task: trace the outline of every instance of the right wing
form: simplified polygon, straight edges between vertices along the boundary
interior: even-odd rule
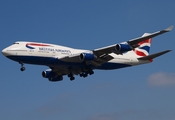
[[[99,66],[104,63],[108,61],[113,59],[113,57],[109,54],[112,53],[119,54],[123,54],[125,52],[132,50],[137,47],[138,47],[138,43],[139,43],[146,40],[157,36],[164,33],[171,31],[173,28],[173,26],[171,26],[166,29],[149,34],[145,36],[140,37],[133,39],[130,40],[124,43],[116,44],[100,48],[92,50],[93,51],[87,51],[88,53],[85,52],[76,54],[77,55],[72,55],[64,57],[65,58],[60,58],[60,60],[68,62],[89,62],[94,65],[97,66]],[[85,56],[85,55],[89,56],[91,59],[86,60],[84,59],[80,59],[80,58]]]
[[[171,26],[166,29],[159,31],[153,33],[145,36],[129,40],[130,41],[127,41],[125,45],[129,45],[127,46],[131,48],[131,50],[139,46],[137,46],[138,43],[146,40],[157,36],[164,33],[168,32],[172,30],[174,26]],[[121,54],[127,51],[122,52],[122,51],[115,50],[119,48],[116,47],[119,47],[119,44],[115,44],[110,46],[100,48],[93,50],[94,54],[95,54],[99,56],[104,54],[108,54],[112,53]]]
[[[138,43],[157,36],[164,33],[171,31],[173,29],[174,26],[170,26],[170,27],[168,27],[168,28],[160,31],[158,31],[143,37],[139,37],[139,38],[137,38],[127,41],[127,42],[131,47],[135,47],[135,46]],[[136,47],[137,47],[137,46]]]

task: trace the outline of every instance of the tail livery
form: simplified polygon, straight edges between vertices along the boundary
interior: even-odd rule
[[[138,47],[137,48],[136,47],[134,51],[137,56],[139,57],[148,56],[149,54],[150,49],[152,40],[152,38],[149,39],[138,43]],[[145,35],[144,33],[142,37],[144,37],[151,34],[148,33],[145,33]]]
[[[167,50],[153,54],[149,55],[150,48],[151,46],[152,38],[149,39],[138,43],[138,47],[134,49],[136,50],[134,50],[135,54],[140,58],[137,59],[142,60],[150,60],[148,61],[152,62],[154,58],[158,57],[166,53],[171,51],[172,50]],[[150,35],[149,33],[145,33],[142,37],[144,37]]]

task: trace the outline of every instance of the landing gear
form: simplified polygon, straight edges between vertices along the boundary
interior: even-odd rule
[[[94,74],[94,71],[93,70],[89,70],[88,73],[90,75]]]
[[[23,71],[25,70],[25,67],[21,67],[20,70]]]
[[[91,69],[87,70],[86,72],[84,71],[83,70],[81,74],[80,72],[80,77],[84,77],[84,78],[88,76],[88,73],[90,75],[94,74],[94,71]]]
[[[88,76],[88,74],[86,73],[80,73],[80,77],[84,77],[84,78]]]
[[[25,70],[24,64],[21,62],[18,63],[22,65],[21,66],[20,70],[23,71]]]
[[[72,81],[75,80],[75,77],[70,77],[71,82]]]
[[[71,72],[69,75],[68,73],[68,77],[69,77],[71,81],[75,80],[75,78]]]

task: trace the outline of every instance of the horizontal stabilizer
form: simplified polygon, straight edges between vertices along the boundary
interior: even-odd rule
[[[150,60],[160,56],[171,51],[172,50],[166,50],[164,51],[150,55],[138,58],[140,60]]]

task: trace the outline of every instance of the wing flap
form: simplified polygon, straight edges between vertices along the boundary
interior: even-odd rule
[[[58,59],[65,62],[78,62],[78,63],[82,62],[82,59],[81,61],[79,57],[80,55],[81,54],[78,54],[69,56],[63,57]]]

